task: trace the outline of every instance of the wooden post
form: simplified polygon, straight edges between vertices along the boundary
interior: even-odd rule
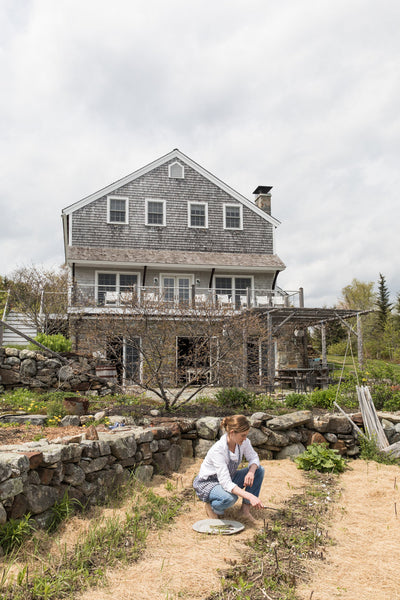
[[[364,370],[364,362],[363,343],[362,326],[360,313],[358,313],[357,316],[357,344],[358,358],[358,362],[360,370]]]
[[[326,336],[326,327],[324,322],[322,323],[321,324],[321,338],[322,358],[322,365],[325,369],[327,366],[327,357]]]
[[[268,331],[267,352],[268,359],[267,370],[268,376],[267,391],[271,393],[274,391],[275,375],[275,358],[274,345],[272,331],[272,316],[268,311],[267,320]]]
[[[243,348],[242,371],[242,385],[245,389],[246,388],[248,384],[248,362],[247,339],[247,329],[245,324],[243,327]]]

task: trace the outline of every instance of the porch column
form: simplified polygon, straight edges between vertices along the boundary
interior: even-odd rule
[[[321,324],[321,338],[322,358],[322,365],[323,367],[327,367],[327,357],[326,336],[326,327],[324,322],[322,323]]]

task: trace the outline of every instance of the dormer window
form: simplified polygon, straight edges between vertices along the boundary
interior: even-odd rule
[[[124,197],[110,196],[107,199],[107,223],[128,224],[128,198]]]
[[[184,177],[184,167],[181,163],[177,162],[175,162],[169,165],[169,177],[172,178],[179,179],[183,179]]]

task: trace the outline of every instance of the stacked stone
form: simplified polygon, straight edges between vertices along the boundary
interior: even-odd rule
[[[51,442],[46,440],[0,447],[0,524],[10,518],[19,518],[28,512],[33,515],[39,526],[46,526],[51,516],[51,507],[68,491],[70,497],[76,498],[83,504],[98,504],[105,499],[110,490],[115,489],[132,471],[142,482],[149,482],[155,472],[166,474],[179,470],[183,457],[194,458],[203,458],[208,450],[221,435],[221,419],[216,417],[204,417],[197,420],[191,419],[150,416],[143,419],[140,426],[128,417],[114,415],[109,418],[115,430],[101,431],[92,426],[84,434],[68,438],[60,438]],[[352,425],[346,417],[337,414],[313,415],[311,411],[299,411],[281,416],[274,416],[259,411],[248,418],[251,424],[249,438],[262,460],[289,458],[300,455],[310,443],[327,443],[342,455],[355,456],[359,451]],[[82,423],[89,417],[66,416],[69,425],[72,418]],[[350,415],[353,421],[359,420],[360,415]]]
[[[98,504],[105,500],[109,492],[119,486],[129,475],[129,471],[134,471],[137,478],[144,482],[150,481],[155,469],[167,473],[179,469],[182,457],[181,447],[175,443],[176,437],[169,428],[146,428],[131,426],[120,431],[104,432],[96,432],[97,439],[89,440],[83,435],[67,438],[60,438],[51,442],[44,440],[0,447],[0,524],[11,518],[18,519],[28,512],[34,517],[39,527],[45,527],[51,519],[52,515],[51,507],[68,492],[70,498],[75,498],[83,504]]]
[[[330,447],[337,450],[341,455],[354,456],[359,453],[359,447],[350,421],[340,414],[327,414],[319,416],[313,416],[312,412],[304,410],[276,417],[263,412],[254,413],[249,419],[251,426],[249,434],[249,438],[262,460],[279,459],[297,456],[306,450],[306,447],[312,443],[328,443]],[[221,435],[219,418],[211,417],[205,417],[196,421],[196,437],[194,443],[194,456],[199,457],[204,457],[217,438]]]
[[[0,352],[0,393],[18,387],[23,387],[38,391],[58,390],[91,391],[91,393],[100,394],[109,393],[114,384],[97,377],[95,360],[85,356],[72,356],[68,365],[63,364],[59,359],[47,357],[40,353],[25,349],[21,350],[14,348],[2,348]]]

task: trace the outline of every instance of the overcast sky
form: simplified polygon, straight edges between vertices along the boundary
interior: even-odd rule
[[[249,199],[257,185],[272,185],[272,214],[282,222],[277,231],[277,252],[287,266],[277,283],[287,291],[304,287],[306,306],[332,306],[353,278],[376,282],[382,272],[393,295],[400,293],[399,239],[400,213],[398,197],[400,185],[400,0],[115,0],[2,0],[0,4],[0,57],[2,88],[0,99],[0,274],[6,275],[22,265],[58,266],[64,261],[60,213],[63,208],[177,148]]]

